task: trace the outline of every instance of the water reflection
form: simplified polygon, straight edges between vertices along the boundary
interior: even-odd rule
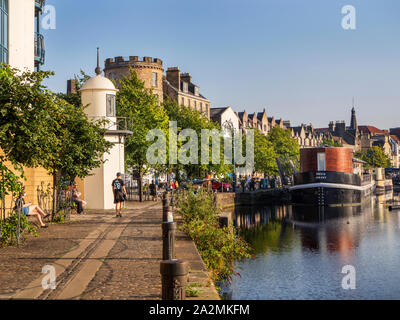
[[[360,206],[324,207],[290,206],[292,205],[247,208],[236,208],[232,220],[243,238],[250,243],[255,252],[255,259],[251,259],[238,264],[242,277],[235,279],[231,287],[233,299],[351,299],[355,298],[370,299],[383,297],[393,299],[400,299],[400,276],[397,271],[400,266],[400,213],[388,213],[387,202],[395,197],[398,201],[398,195],[389,194],[368,199]],[[341,288],[341,267],[349,263],[356,267],[360,286],[354,291],[346,291]],[[379,273],[385,269],[388,274]],[[396,274],[388,272],[396,269]],[[385,290],[378,291],[378,287]]]

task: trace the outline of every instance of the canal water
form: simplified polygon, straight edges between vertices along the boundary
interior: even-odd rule
[[[285,299],[400,299],[400,211],[389,212],[384,197],[367,199],[362,206],[318,209],[307,207],[279,206],[235,208],[234,223],[243,238],[248,241],[254,250],[254,257],[236,264],[240,276],[234,278],[230,286],[225,289],[234,300]],[[342,272],[343,266],[353,266],[355,273],[355,289],[343,289],[342,282],[346,284],[350,281],[348,271]]]

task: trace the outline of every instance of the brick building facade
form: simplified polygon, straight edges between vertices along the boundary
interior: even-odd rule
[[[178,104],[184,106],[195,109],[206,116],[206,117],[210,118],[210,101],[200,93],[199,87],[192,82],[192,76],[188,73],[181,73],[179,67],[173,67],[166,70],[166,75],[163,80],[163,90],[165,95],[178,102]]]

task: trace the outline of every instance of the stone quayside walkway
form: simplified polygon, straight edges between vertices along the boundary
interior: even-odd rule
[[[39,230],[39,237],[35,238],[30,236],[24,245],[20,248],[13,247],[0,249],[0,299],[147,299],[156,300],[161,298],[161,277],[159,271],[162,254],[161,222],[162,218],[161,203],[148,202],[146,203],[128,203],[128,207],[124,210],[122,218],[115,218],[112,211],[99,213],[90,212],[82,216],[72,216],[69,223],[50,225],[48,229]],[[209,284],[207,273],[199,255],[192,241],[182,233],[178,233],[176,250],[177,258],[189,260],[190,267],[189,282],[198,282],[202,284],[201,295],[196,299],[219,299],[214,286]],[[43,290],[41,284],[43,276],[42,269],[44,265],[51,265],[55,267],[58,287],[54,290]]]

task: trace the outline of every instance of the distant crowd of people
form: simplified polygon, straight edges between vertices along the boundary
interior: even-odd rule
[[[272,175],[265,178],[260,178],[249,176],[240,178],[240,182],[241,190],[242,192],[259,190],[260,189],[271,189],[280,188],[284,186],[292,185],[292,180],[291,176],[285,175],[283,177],[283,182],[279,175]]]

